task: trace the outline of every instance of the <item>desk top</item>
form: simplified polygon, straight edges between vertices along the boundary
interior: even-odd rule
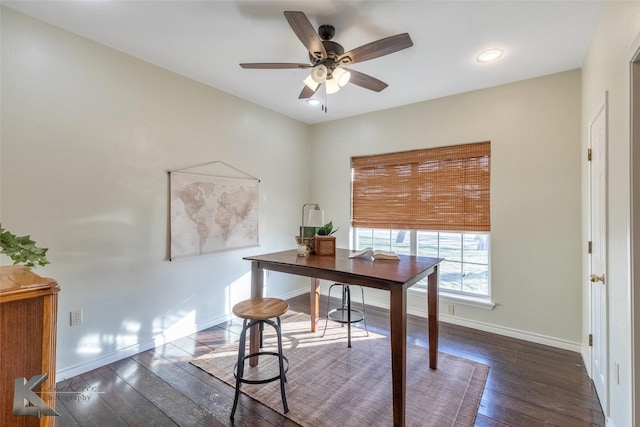
[[[243,259],[256,262],[259,268],[312,277],[354,284],[361,282],[366,285],[383,289],[387,289],[394,284],[411,286],[429,274],[429,272],[444,259],[404,255],[399,255],[400,260],[373,260],[361,257],[349,259],[348,255],[354,251],[343,249],[336,249],[336,256],[320,256],[316,255],[298,256],[296,250],[290,250],[254,256],[248,256]]]

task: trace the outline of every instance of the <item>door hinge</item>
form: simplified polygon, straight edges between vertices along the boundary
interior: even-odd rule
[[[591,161],[592,159],[592,150],[590,149],[588,149],[588,156],[587,154],[588,161]]]
[[[593,335],[591,334],[589,334],[589,340],[588,344],[591,348],[593,345]]]
[[[591,254],[592,252],[592,241],[589,241],[588,244],[588,254]]]

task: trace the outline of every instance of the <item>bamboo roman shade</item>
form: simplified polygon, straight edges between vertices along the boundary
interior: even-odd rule
[[[353,179],[352,188],[352,227],[471,232],[490,232],[490,142],[477,143],[352,158]]]

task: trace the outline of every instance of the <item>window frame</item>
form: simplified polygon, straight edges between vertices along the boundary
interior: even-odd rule
[[[366,227],[351,227],[351,248],[355,250],[363,249],[359,243],[359,230],[371,230],[373,240],[375,231],[389,232],[389,246],[385,250],[393,250],[393,241],[392,237],[394,231],[399,232],[404,231],[408,233],[409,239],[409,255],[418,255],[418,232],[445,233],[453,233],[462,235],[467,234],[481,234],[487,236],[487,295],[439,287],[440,300],[481,308],[492,309],[496,306],[492,303],[491,280],[491,232],[485,232],[468,233],[462,232],[453,232],[449,230],[440,231],[432,230],[401,230]],[[425,294],[427,290],[427,285],[422,281],[417,283],[409,289],[412,293]],[[462,264],[461,268],[464,272],[464,255],[460,261],[450,261]],[[466,264],[480,265],[484,264],[470,262]]]

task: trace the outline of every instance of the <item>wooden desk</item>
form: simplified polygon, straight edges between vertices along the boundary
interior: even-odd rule
[[[433,369],[437,369],[438,339],[438,265],[443,259],[400,255],[400,261],[374,261],[364,258],[347,258],[351,251],[344,249],[336,249],[336,257],[311,255],[298,258],[296,250],[292,250],[243,258],[252,262],[251,298],[259,298],[263,296],[264,279],[264,270],[283,272],[312,278],[310,307],[311,315],[311,330],[315,330],[318,313],[319,279],[386,290],[390,292],[390,322],[392,365],[393,409],[394,426],[405,426],[406,378],[406,333],[407,305],[406,301],[407,289],[423,278],[428,276],[429,366]],[[259,345],[259,335],[253,332],[250,336],[250,352],[257,352]],[[252,360],[251,363],[254,367],[258,360]]]

